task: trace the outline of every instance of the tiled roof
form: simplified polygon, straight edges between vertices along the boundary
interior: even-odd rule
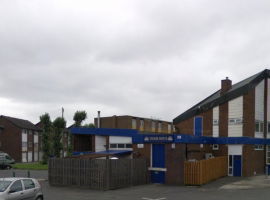
[[[227,102],[245,94],[246,94],[256,87],[264,78],[270,78],[270,70],[266,69],[265,70],[250,77],[244,80],[233,85],[231,89],[226,93],[222,95],[220,94],[221,90],[219,90],[214,93],[194,106],[189,109],[177,117],[173,119],[173,124],[176,124],[190,118],[195,116],[212,108]]]
[[[42,131],[42,129],[36,126],[32,123],[30,121],[16,118],[5,116],[1,115],[0,117],[2,117],[6,119],[14,124],[19,127],[23,129],[27,129],[31,130]]]

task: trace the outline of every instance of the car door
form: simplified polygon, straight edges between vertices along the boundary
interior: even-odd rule
[[[24,187],[24,198],[28,200],[35,200],[36,193],[37,193],[34,182],[30,179],[24,179],[22,180]]]
[[[9,189],[8,198],[8,200],[23,200],[24,198],[23,188],[22,185],[21,180],[18,180],[13,183],[12,184]]]

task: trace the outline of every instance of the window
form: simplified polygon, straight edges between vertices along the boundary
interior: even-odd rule
[[[117,144],[110,144],[110,148],[117,148]]]
[[[255,122],[255,132],[263,132],[264,130],[264,125],[263,124],[265,123],[261,122]]]
[[[30,129],[29,131],[29,135],[32,135],[32,131]]]
[[[263,148],[264,150],[263,145],[255,145],[254,148],[254,150],[263,150]]]
[[[144,127],[144,120],[142,118],[140,121],[140,127]]]
[[[152,121],[152,129],[155,129],[155,121]]]
[[[215,120],[217,119],[213,120],[213,125],[217,125],[219,122],[219,120]]]
[[[38,143],[34,143],[34,151],[38,151]]]
[[[219,150],[219,145],[218,144],[214,144],[213,146],[213,150]]]
[[[27,142],[22,142],[22,151],[27,151]]]
[[[160,123],[159,121],[158,128],[161,129],[162,125],[161,121]]]
[[[67,137],[67,133],[64,133],[64,137]]]
[[[243,122],[243,119],[241,118],[236,118],[234,119],[229,119],[229,124],[238,124]]]
[[[42,136],[42,132],[40,132],[40,136]]]
[[[110,148],[132,148],[132,144],[110,144]]]
[[[32,143],[30,141],[29,143],[29,147],[32,147]]]
[[[268,123],[268,128],[267,132],[270,133],[270,123]]]
[[[25,134],[27,134],[26,129],[22,129],[22,133]]]
[[[132,127],[136,127],[136,119],[134,117],[132,120]]]
[[[118,144],[118,148],[125,148],[125,144]]]
[[[270,145],[267,146],[266,156],[266,160],[267,164],[270,164]]]
[[[171,130],[171,124],[168,124],[168,130]]]
[[[10,193],[14,193],[17,192],[22,191],[22,185],[20,180],[19,180],[15,182],[14,182],[10,188]]]
[[[228,175],[233,175],[233,156],[231,155],[229,155],[228,162]]]
[[[34,131],[34,135],[38,135],[38,132],[36,131]]]
[[[35,188],[35,185],[32,180],[28,179],[24,179],[23,181],[25,188],[25,190],[32,189],[30,188]]]
[[[173,132],[175,132],[175,124],[173,127]]]

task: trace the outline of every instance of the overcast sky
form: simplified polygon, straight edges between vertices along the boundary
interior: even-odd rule
[[[180,114],[208,96],[220,89],[222,79],[229,77],[234,84],[259,72],[269,67],[270,61],[270,1],[258,0],[240,0],[236,1],[222,0],[162,0],[121,0],[43,0],[0,0],[0,115],[4,115],[28,120],[34,123],[39,122],[39,116],[46,112],[50,114],[52,120],[61,115],[61,107],[65,110],[64,116],[70,126],[73,122],[73,115],[78,110],[85,110],[89,116],[85,123],[93,122],[99,109],[102,117],[116,115],[129,115],[147,118],[155,117],[167,121],[171,121]]]

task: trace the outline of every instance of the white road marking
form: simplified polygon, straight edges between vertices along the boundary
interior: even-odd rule
[[[147,200],[164,200],[168,198],[162,197],[164,198],[152,199],[143,197],[142,199]]]

